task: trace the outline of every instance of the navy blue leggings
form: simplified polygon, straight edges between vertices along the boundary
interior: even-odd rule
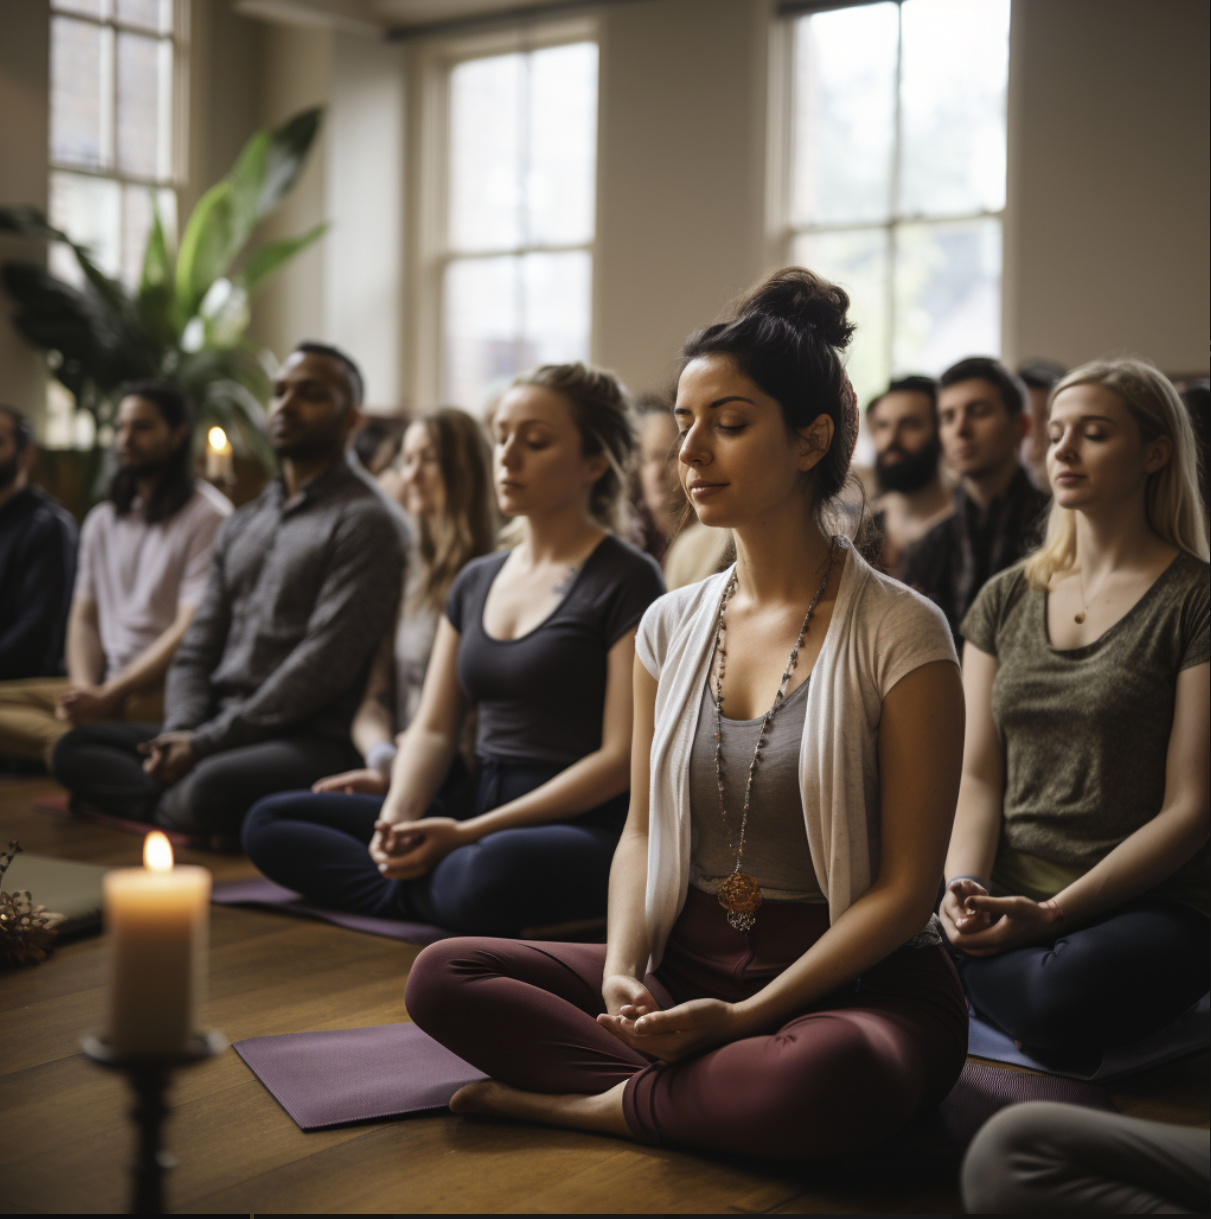
[[[412,881],[385,880],[366,850],[383,801],[379,797],[293,791],[261,799],[250,811],[243,826],[243,848],[264,875],[324,906],[377,917],[422,921],[460,932],[516,937],[523,929],[602,916],[606,910],[609,870],[627,810],[628,793],[567,821],[501,831],[450,852],[428,875]],[[466,820],[528,793],[561,772],[556,769],[481,759],[472,775],[451,776],[427,814]]]
[[[1054,942],[1024,947],[981,959],[951,949],[965,990],[975,1010],[1029,1048],[1062,1051],[1077,1047],[1100,1048],[1132,1042],[1165,1027],[1200,999],[1209,989],[1211,939],[1207,917],[1170,901],[1144,899],[1121,906],[1090,925],[1059,936]]]

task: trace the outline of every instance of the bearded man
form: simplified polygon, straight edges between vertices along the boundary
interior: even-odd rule
[[[944,485],[940,471],[941,446],[937,410],[937,383],[930,377],[913,375],[892,381],[884,392],[869,403],[866,409],[867,423],[876,451],[875,472],[881,493],[874,505],[875,521],[883,536],[883,566],[888,573],[902,580],[908,549],[955,510],[951,491]]]

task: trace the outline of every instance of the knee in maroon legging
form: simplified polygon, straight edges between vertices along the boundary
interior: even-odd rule
[[[426,947],[419,955],[409,971],[405,992],[405,1005],[411,1020],[433,1037],[452,1019],[459,1019],[459,1010],[467,997],[463,992],[470,978],[491,976],[499,972],[500,963],[492,949],[499,941],[486,937],[457,937],[439,941]]]
[[[602,1008],[600,988],[605,949],[604,945],[554,944],[472,937],[441,941],[423,950],[412,968],[404,995],[410,1016],[425,1032],[492,1078],[530,1091],[599,1093],[623,1081],[646,1064],[644,1060],[595,1022]]]
[[[669,1143],[788,1159],[836,1155],[869,1147],[903,1125],[921,1103],[926,1074],[906,1030],[885,1014],[863,1009],[814,1013],[791,1022],[776,1034],[742,1040],[683,1063],[649,1068],[636,1076],[627,1089],[627,1119],[637,1137],[648,1143]]]

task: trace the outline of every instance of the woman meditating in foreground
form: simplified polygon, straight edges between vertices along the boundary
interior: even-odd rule
[[[713,326],[687,341],[676,401],[682,481],[702,523],[734,529],[739,559],[732,569],[661,598],[644,617],[638,636],[630,813],[612,866],[608,946],[456,939],[426,948],[413,967],[405,996],[410,1016],[423,1029],[493,1078],[455,1094],[454,1111],[493,1113],[672,1144],[789,1158],[837,1154],[873,1144],[950,1090],[966,1058],[967,1012],[962,990],[931,919],[959,783],[963,717],[961,684],[950,634],[941,613],[917,594],[879,574],[822,523],[847,477],[858,413],[839,355],[851,334],[845,293],[805,270],[789,268],[752,291],[730,323]]]
[[[324,905],[382,918],[420,920],[456,930],[515,935],[525,928],[593,918],[605,913],[610,863],[626,814],[631,734],[631,682],[636,624],[664,586],[656,563],[613,534],[636,446],[631,412],[622,388],[610,374],[577,365],[545,366],[518,380],[501,400],[493,421],[495,487],[503,514],[517,519],[518,546],[469,562],[454,580],[437,631],[416,717],[400,737],[387,795],[298,793],[269,798],[253,808],[244,825],[244,849],[266,875]],[[467,775],[457,755],[463,720],[471,705],[478,709],[475,769]]]
[[[1207,992],[1209,979],[1208,760],[1211,657],[1208,546],[1198,488],[1195,439],[1184,405],[1165,376],[1140,360],[1111,360],[1076,368],[1055,387],[1049,411],[1047,464],[1054,497],[1046,542],[1025,562],[987,583],[962,624],[967,723],[963,776],[941,913],[969,997],[978,1011],[1041,1058],[1095,1068],[1104,1047],[1136,1040],[1164,1027]]]

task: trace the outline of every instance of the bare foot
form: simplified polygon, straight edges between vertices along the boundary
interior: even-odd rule
[[[450,1110],[457,1114],[483,1114],[572,1128],[632,1137],[623,1113],[622,1097],[625,1084],[619,1084],[602,1094],[567,1094],[557,1095],[524,1091],[492,1080],[485,1080],[466,1085],[455,1093],[450,1102]]]

